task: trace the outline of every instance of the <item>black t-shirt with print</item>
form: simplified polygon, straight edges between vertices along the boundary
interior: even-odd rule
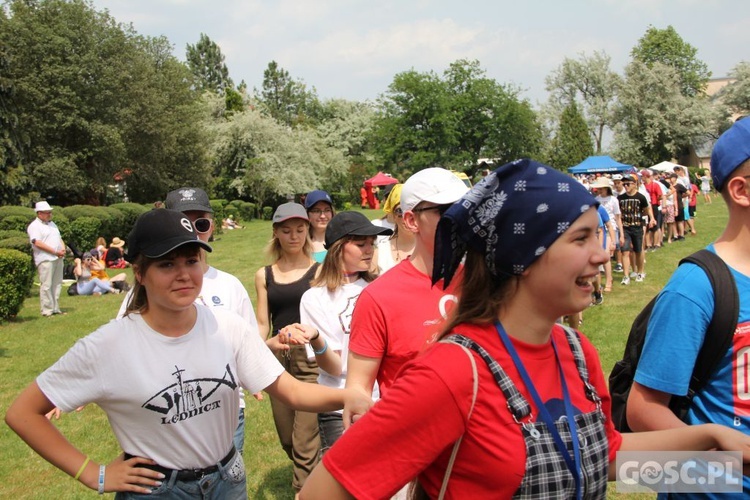
[[[625,193],[617,197],[620,205],[622,222],[624,226],[643,226],[643,221],[642,217],[649,206],[649,202],[643,194],[636,192],[635,194],[629,195]]]

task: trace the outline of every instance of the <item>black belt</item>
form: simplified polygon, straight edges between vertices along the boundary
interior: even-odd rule
[[[162,473],[166,479],[169,479],[172,473],[176,472],[177,475],[176,480],[183,481],[193,481],[202,479],[205,476],[216,472],[220,469],[218,465],[214,465],[201,469],[194,469],[178,470],[166,468],[159,465],[142,464],[138,464],[137,467],[145,468]],[[229,463],[236,453],[235,447],[233,445],[228,454],[219,462],[222,467],[225,467]],[[127,460],[135,456],[125,453],[123,458]]]

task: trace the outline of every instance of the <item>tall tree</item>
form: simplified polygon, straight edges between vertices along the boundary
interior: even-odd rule
[[[711,104],[705,96],[691,97],[683,95],[680,74],[672,67],[656,62],[649,66],[637,60],[626,66],[625,79],[620,91],[618,114],[619,122],[614,140],[618,150],[618,157],[625,161],[643,166],[648,166],[680,156],[686,147],[695,142],[714,135],[718,127],[719,112]]]
[[[255,91],[256,97],[265,112],[281,123],[291,127],[303,124],[314,124],[318,121],[320,110],[320,103],[315,89],[308,90],[306,84],[300,80],[296,80],[291,77],[288,71],[280,67],[276,61],[271,61],[264,71],[262,89]]]
[[[696,96],[703,92],[711,74],[706,64],[697,57],[697,49],[683,40],[671,25],[664,29],[660,29],[650,26],[632,50],[631,55],[633,59],[641,62],[651,67],[657,62],[675,69],[679,78],[680,90],[682,94],[689,97]]]
[[[8,55],[7,78],[14,82],[13,105],[18,117],[14,133],[29,140],[23,151],[22,162],[31,185],[57,203],[104,203],[113,180],[132,174],[127,188],[135,201],[141,201],[140,195],[151,198],[170,183],[204,169],[198,125],[190,116],[198,97],[189,87],[190,75],[186,67],[171,56],[171,46],[166,40],[141,37],[131,27],[120,25],[106,12],[98,12],[83,0],[14,0],[9,3],[10,17],[0,26]],[[137,189],[139,177],[145,189]],[[171,169],[179,174],[163,173]]]
[[[186,49],[186,53],[187,63],[193,75],[196,88],[200,91],[211,91],[223,95],[227,90],[233,88],[233,83],[229,75],[229,71],[225,63],[225,58],[219,46],[205,34],[201,33],[199,41],[194,45],[187,44]]]
[[[563,111],[572,102],[578,102],[581,106],[581,111],[584,116],[595,145],[595,150],[597,154],[601,153],[604,134],[606,130],[613,130],[615,123],[615,111],[617,100],[617,95],[621,80],[620,76],[610,69],[610,58],[605,52],[596,52],[591,56],[582,55],[577,59],[565,58],[562,64],[546,77],[546,89],[550,94],[549,105],[555,118],[560,117]]]
[[[7,38],[9,34],[7,27],[8,20],[5,10],[0,7],[0,205],[21,203],[23,195],[29,188],[29,179],[23,167],[22,160],[22,151],[28,143],[28,138],[22,137],[21,130],[19,126],[19,118],[15,103],[16,88],[14,79],[10,75],[11,62],[9,58],[9,47],[10,42]]]
[[[560,120],[557,134],[553,142],[553,147],[550,160],[552,166],[562,171],[579,163],[594,153],[591,137],[587,125],[582,116],[575,101],[571,101],[563,112]]]
[[[538,150],[541,136],[535,114],[528,102],[519,99],[517,91],[488,78],[478,61],[457,60],[445,71],[442,78],[433,72],[421,73],[411,70],[397,74],[388,89],[378,100],[379,112],[373,134],[373,149],[387,169],[402,176],[429,166],[437,165],[462,170],[471,167],[481,155],[504,160],[514,159],[523,156],[534,156]]]
[[[733,68],[729,75],[736,80],[723,88],[719,95],[723,103],[729,107],[732,112],[742,115],[746,115],[750,114],[750,62],[742,62]]]
[[[318,188],[338,191],[348,166],[340,151],[327,147],[314,130],[303,127],[292,129],[253,109],[231,115],[228,120],[216,120],[210,126],[213,138],[212,153],[216,194],[229,198],[249,198],[262,204],[281,199],[287,195],[306,192]]]

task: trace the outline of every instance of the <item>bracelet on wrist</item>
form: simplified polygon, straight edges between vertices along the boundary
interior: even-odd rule
[[[312,349],[315,355],[320,355],[324,354],[327,350],[328,348],[328,344],[327,340],[324,339],[324,346],[319,350]]]
[[[104,492],[105,472],[105,465],[100,465],[99,469],[98,484],[98,490],[97,490],[99,495],[103,495],[105,491]]]
[[[81,475],[90,461],[90,457],[86,456],[86,457],[83,463],[74,477],[75,480],[78,481]]]
[[[309,341],[317,340],[320,336],[320,331],[316,329],[316,334],[308,340],[311,340]]]

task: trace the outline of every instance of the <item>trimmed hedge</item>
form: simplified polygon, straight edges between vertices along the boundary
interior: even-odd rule
[[[25,231],[17,230],[0,230],[0,240],[12,237],[22,237],[27,238],[28,236],[27,232],[24,230]]]
[[[101,229],[102,225],[101,220],[95,217],[84,216],[77,218],[70,223],[70,235],[67,243],[71,244],[81,252],[84,252],[94,247],[98,236],[102,233]]]
[[[30,241],[27,235],[21,236],[13,236],[0,239],[0,248],[8,249],[12,249],[26,254],[30,256],[33,255]]]
[[[250,221],[256,218],[256,204],[240,200],[233,200],[224,208],[227,216],[231,214],[236,222]]]
[[[266,206],[262,208],[262,220],[272,220],[274,209],[274,208],[270,206]]]
[[[25,217],[20,215],[10,215],[0,219],[0,230],[25,231],[28,226],[34,219],[29,220]]]
[[[16,250],[0,248],[0,319],[9,319],[15,317],[21,309],[24,299],[28,296],[33,283],[34,267],[29,256]]]

